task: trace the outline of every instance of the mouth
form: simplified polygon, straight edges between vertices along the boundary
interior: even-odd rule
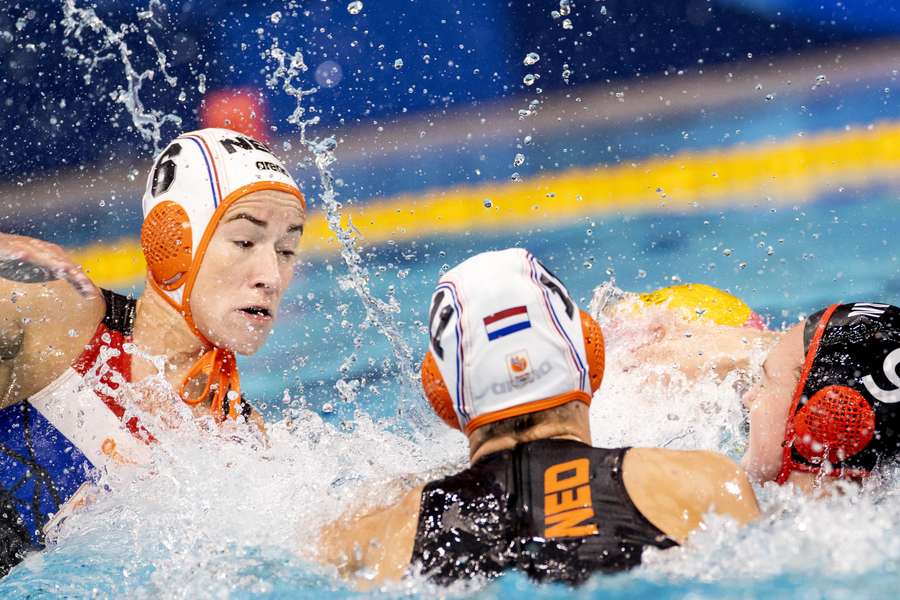
[[[238,309],[238,312],[242,313],[245,317],[258,322],[270,322],[273,318],[272,311],[265,306],[253,305]]]

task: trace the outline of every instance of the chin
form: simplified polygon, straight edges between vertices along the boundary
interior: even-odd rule
[[[230,335],[207,335],[208,339],[214,344],[219,347],[225,348],[237,354],[244,355],[252,355],[259,351],[268,339],[271,329],[265,331],[253,332],[247,331],[244,335],[237,337]]]
[[[247,338],[239,340],[233,340],[227,347],[237,354],[246,355],[252,355],[259,351],[265,343],[270,332],[266,332],[258,336],[248,336]]]

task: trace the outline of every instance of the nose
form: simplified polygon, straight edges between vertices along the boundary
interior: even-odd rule
[[[261,289],[267,293],[274,294],[278,292],[281,288],[283,281],[277,253],[274,248],[267,248],[261,251],[254,262],[251,283],[252,288]]]

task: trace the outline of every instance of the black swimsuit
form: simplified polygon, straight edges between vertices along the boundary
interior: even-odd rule
[[[544,440],[518,445],[515,449],[491,454],[459,474],[428,484],[423,490],[412,563],[436,583],[445,584],[472,577],[495,577],[508,569],[518,569],[537,581],[555,581],[576,584],[583,582],[594,572],[619,572],[639,565],[644,547],[668,548],[677,545],[640,513],[631,500],[622,481],[622,462],[627,449],[603,449],[568,440]]]

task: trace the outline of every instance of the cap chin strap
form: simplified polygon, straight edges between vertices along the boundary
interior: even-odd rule
[[[197,360],[188,372],[179,389],[179,395],[184,402],[191,406],[195,406],[205,401],[213,393],[210,409],[213,416],[217,421],[225,420],[225,399],[229,399],[227,407],[227,417],[234,419],[238,417],[238,407],[240,396],[240,379],[235,355],[232,351],[218,347],[212,347]],[[193,380],[202,375],[206,377],[205,387],[198,396],[190,397],[186,389],[187,385]]]

